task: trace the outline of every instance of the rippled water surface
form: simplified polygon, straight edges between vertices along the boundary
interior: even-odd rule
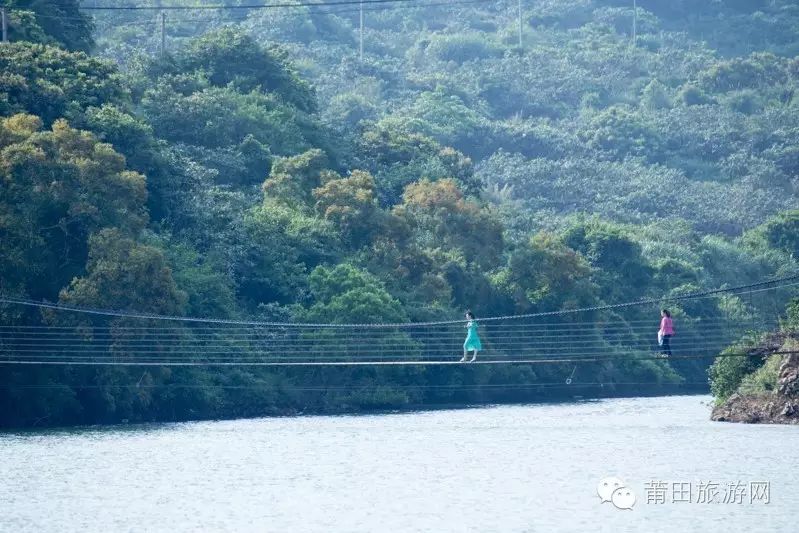
[[[0,434],[0,531],[481,531],[796,531],[799,493],[799,427],[753,426],[709,422],[708,397],[685,396],[608,400],[570,404],[510,406],[385,415],[256,419],[31,433]],[[608,476],[620,477],[637,497],[633,510],[619,510],[610,502],[602,503],[596,491],[599,480]],[[750,483],[768,483],[770,504],[758,497],[750,503]],[[703,483],[707,499],[718,489],[713,503],[697,503]],[[663,486],[651,482],[665,483],[665,503],[646,502],[663,494]]]

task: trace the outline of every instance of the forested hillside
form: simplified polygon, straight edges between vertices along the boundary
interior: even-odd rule
[[[79,306],[184,316],[301,322],[401,322],[459,318],[468,307],[481,316],[558,310],[689,293],[705,288],[744,284],[797,271],[799,252],[799,93],[799,8],[787,0],[639,0],[634,29],[631,0],[523,0],[520,32],[515,2],[373,4],[364,6],[363,58],[360,54],[358,6],[164,11],[89,8],[156,5],[147,1],[9,0],[9,40],[0,51],[0,295]],[[535,383],[562,378],[564,365],[490,368],[267,370],[262,369],[35,367],[0,365],[0,425],[27,425],[218,417],[540,397],[543,391],[494,393],[478,389],[424,389],[448,384]],[[621,349],[618,360],[592,366],[597,380],[704,381],[706,366],[625,359]],[[775,307],[732,296],[677,305],[675,320],[765,318]],[[88,327],[71,316],[0,304],[2,324]],[[616,321],[658,320],[655,309],[632,308],[611,314]],[[150,323],[126,318],[97,319],[90,323],[119,328]],[[171,7],[202,4],[171,0],[156,3]],[[297,383],[325,390],[297,392]]]

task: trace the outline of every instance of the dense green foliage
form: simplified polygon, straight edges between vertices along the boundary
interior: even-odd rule
[[[737,357],[738,353],[745,353],[753,347],[755,342],[751,340],[747,343],[734,345],[721,353],[723,357],[716,360],[709,370],[709,374],[711,385],[711,391],[718,402],[725,400],[736,391],[746,377],[755,372],[763,365],[763,361],[756,356],[748,357]]]
[[[23,40],[40,43],[59,45],[71,50],[89,51],[94,45],[92,17],[80,10],[80,0],[4,0],[3,5],[10,8],[8,26],[10,40],[14,41]]]
[[[795,271],[799,250],[799,95],[799,10],[789,1],[639,0],[637,41],[631,42],[632,8],[623,0],[538,1],[524,7],[523,46],[517,43],[515,7],[502,3],[367,11],[363,62],[358,57],[357,12],[328,13],[315,9],[202,12],[202,18],[167,19],[167,53],[160,53],[154,17],[146,12],[96,13],[95,32],[76,2],[12,1],[11,42],[0,49],[0,294],[79,305],[177,315],[310,322],[402,322],[456,318],[468,307],[481,316],[548,311],[689,293],[703,288],[741,284]],[[0,426],[216,417],[569,396],[572,390],[484,390],[452,386],[561,381],[566,365],[298,370],[87,367],[16,368],[0,365]],[[597,327],[589,339],[618,357],[580,368],[591,381],[675,383],[705,378],[704,361],[641,361]],[[732,296],[683,302],[672,310],[685,343],[703,338],[702,321],[763,319],[772,306]],[[149,321],[84,319],[2,305],[0,319],[6,324],[143,326]],[[742,382],[748,359],[726,358],[714,367],[714,393],[727,394]],[[658,325],[655,306],[580,316],[582,321],[653,321],[653,331],[636,339],[645,347]],[[387,333],[382,341],[419,354],[419,343],[400,333]]]
[[[711,388],[717,403],[722,403],[735,393],[746,395],[756,395],[768,393],[776,389],[778,372],[786,354],[796,351],[799,347],[796,340],[799,329],[799,298],[794,298],[788,303],[785,314],[776,331],[756,336],[749,336],[723,351],[722,355],[731,355],[749,354],[744,357],[723,357],[716,359],[708,370]]]

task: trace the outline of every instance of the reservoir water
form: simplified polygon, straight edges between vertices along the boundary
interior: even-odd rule
[[[799,427],[710,423],[709,396],[674,396],[356,416],[313,416],[8,433],[0,434],[0,531],[327,531],[542,531],[705,531],[796,531],[799,502]],[[619,509],[613,502],[629,507],[631,495],[603,503],[596,489],[601,479],[618,477],[635,500],[630,509]]]

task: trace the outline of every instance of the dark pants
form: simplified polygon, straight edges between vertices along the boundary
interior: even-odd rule
[[[672,355],[670,344],[671,335],[663,335],[662,338],[661,353],[665,355],[670,356]]]

